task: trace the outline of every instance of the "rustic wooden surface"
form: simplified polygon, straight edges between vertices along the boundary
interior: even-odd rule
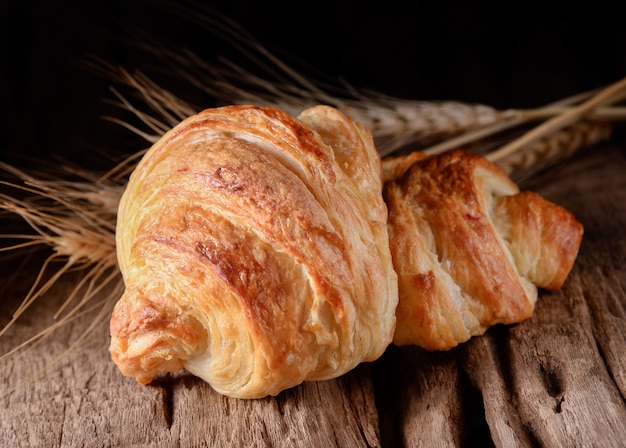
[[[55,331],[49,338],[27,350],[0,361],[0,445],[8,447],[98,447],[305,446],[309,447],[484,446],[545,446],[549,447],[624,446],[626,434],[626,145],[616,141],[584,152],[535,179],[526,186],[573,211],[586,228],[576,266],[561,291],[541,294],[534,316],[523,324],[496,328],[447,353],[428,353],[415,347],[392,347],[376,362],[362,365],[338,380],[302,385],[273,398],[250,401],[231,399],[216,394],[207,384],[185,373],[167,376],[146,387],[122,377],[108,356],[106,323],[100,325],[82,342],[79,337],[93,318],[82,318]],[[1,354],[45,324],[71,286],[71,276],[40,301],[0,341]],[[17,283],[3,290],[0,319],[6,321],[25,289]],[[68,354],[63,354],[75,341],[80,344]]]

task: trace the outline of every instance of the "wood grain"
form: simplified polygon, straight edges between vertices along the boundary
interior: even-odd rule
[[[103,320],[87,338],[81,339],[87,325],[97,317],[95,313],[58,329],[39,344],[0,361],[0,445],[10,447],[134,447],[271,446],[306,447],[529,446],[621,446],[626,434],[626,145],[615,142],[584,152],[524,185],[572,211],[585,226],[584,240],[574,269],[561,291],[541,294],[533,318],[517,325],[493,327],[488,333],[450,351],[430,353],[415,347],[390,347],[380,360],[361,366],[337,380],[305,384],[270,398],[250,401],[231,399],[218,395],[204,382],[186,373],[165,375],[149,386],[139,386],[131,379],[123,378],[109,358],[107,322]],[[75,280],[71,275],[35,304],[0,341],[0,354],[46,325]],[[18,283],[2,290],[0,321],[5,322],[26,288]]]

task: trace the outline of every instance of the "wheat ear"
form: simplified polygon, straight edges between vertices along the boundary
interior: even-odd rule
[[[521,148],[517,151],[507,156],[495,161],[515,182],[521,185],[538,172],[546,169],[568,158],[581,149],[591,147],[609,139],[612,134],[612,127],[611,123],[600,121],[581,121],[537,140]]]
[[[623,100],[626,95],[626,77],[619,81],[605,88],[577,106],[569,109],[544,122],[519,138],[503,146],[497,150],[487,155],[488,159],[496,163],[505,159],[531,145],[538,140],[561,130],[581,120],[590,115],[598,108],[602,106]]]
[[[0,336],[6,333],[9,329],[37,299],[41,297],[64,275],[79,269],[85,273],[68,295],[54,316],[57,323],[4,355],[8,356],[21,347],[43,337],[58,326],[70,321],[85,311],[93,308],[93,300],[106,292],[104,302],[111,302],[119,293],[121,279],[117,266],[115,250],[115,235],[116,213],[123,185],[108,178],[99,178],[87,171],[66,170],[66,176],[81,174],[83,179],[76,181],[62,180],[62,176],[53,180],[39,179],[1,161],[0,168],[16,179],[12,181],[1,181],[2,185],[13,190],[13,194],[0,193],[0,209],[21,217],[35,233],[0,235],[0,237],[20,242],[1,248],[1,252],[34,250],[38,249],[47,250],[49,254],[45,259],[28,292],[8,322],[0,330]]]

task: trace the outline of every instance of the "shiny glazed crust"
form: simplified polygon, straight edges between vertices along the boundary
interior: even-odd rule
[[[204,111],[181,122],[150,149],[132,175],[119,206],[117,233],[118,259],[126,287],[112,314],[110,354],[122,373],[146,385],[159,373],[184,368],[208,382],[219,392],[232,397],[253,398],[274,395],[303,381],[329,379],[343,374],[361,362],[377,359],[393,339],[398,282],[392,264],[386,223],[387,210],[382,198],[381,162],[369,132],[331,107],[319,106],[306,110],[296,120],[275,109],[249,106],[228,106]]]
[[[399,304],[397,310],[397,327],[393,342],[398,345],[416,344],[429,350],[446,350],[483,333],[492,325],[517,323],[531,317],[537,297],[537,287],[555,289],[561,286],[574,263],[584,230],[571,213],[531,192],[523,192],[496,166],[480,156],[458,151],[452,151],[438,156],[412,155],[383,160],[385,178],[384,197],[389,209],[389,234],[394,265],[399,278]]]

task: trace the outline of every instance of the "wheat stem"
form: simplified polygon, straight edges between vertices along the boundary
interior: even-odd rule
[[[9,234],[0,235],[0,240],[1,238],[22,239],[28,239],[32,240],[23,243],[20,243],[5,247],[0,247],[0,252],[11,251],[40,245],[43,240],[42,238],[34,235],[21,235],[17,234],[15,235]]]
[[[587,114],[586,118],[596,121],[617,121],[626,120],[626,107],[600,107]],[[561,106],[545,106],[547,107],[524,111],[527,121],[540,120],[553,117],[570,111],[575,107]],[[618,101],[617,97],[614,101]]]
[[[557,117],[563,114],[573,111],[577,107],[559,106],[547,106],[541,108],[525,110],[511,110],[509,115],[501,121],[470,131],[443,141],[435,145],[430,146],[422,150],[425,154],[439,154],[448,150],[462,147],[466,145],[533,121],[538,121],[549,118]],[[626,120],[626,107],[603,107],[589,113],[587,119],[601,121],[613,121]],[[506,157],[506,153],[494,159]],[[545,131],[544,136],[550,133]],[[520,147],[527,143],[520,144]]]
[[[559,162],[572,155],[575,151],[595,144],[610,137],[612,129],[610,123],[599,121],[581,121],[547,136],[502,159],[495,161],[511,178],[520,183],[526,180],[533,174]]]
[[[574,123],[592,111],[597,107],[607,103],[621,99],[626,89],[626,78],[623,79],[602,90],[578,106],[558,115],[539,125],[517,139],[505,145],[499,149],[487,155],[487,158],[491,161],[496,161],[503,158],[536,141],[543,137]]]
[[[116,263],[107,260],[97,265],[90,271],[83,281],[76,285],[72,292],[54,316],[55,319],[59,317],[67,307],[72,300],[77,296],[80,289],[88,282],[87,290],[82,295],[82,297],[78,304],[73,307],[66,315],[68,317],[73,315],[94,297],[98,295],[106,285],[116,278],[120,276],[119,272],[116,268]],[[101,278],[108,270],[112,270],[102,281]]]
[[[462,147],[468,144],[482,139],[503,131],[517,126],[525,122],[527,119],[521,112],[508,119],[474,130],[465,133],[424,149],[421,151],[428,155],[439,154],[449,150]]]

